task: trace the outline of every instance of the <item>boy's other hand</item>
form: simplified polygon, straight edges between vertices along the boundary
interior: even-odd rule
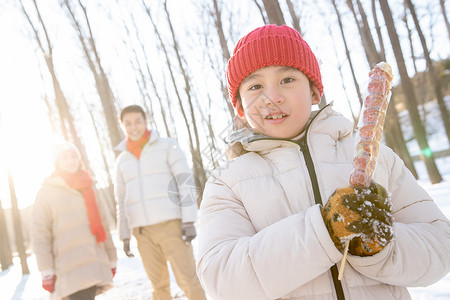
[[[392,206],[389,195],[381,185],[372,182],[370,187],[347,187],[337,189],[330,198],[328,202],[322,210],[322,214],[327,228],[334,243],[339,250],[343,250],[347,242],[350,241],[349,250],[349,254],[360,256],[368,256],[376,254],[384,248],[393,238],[393,218],[391,214]]]

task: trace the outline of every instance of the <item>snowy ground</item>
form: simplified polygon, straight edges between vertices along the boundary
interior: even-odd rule
[[[147,278],[139,257],[134,238],[132,241],[132,250],[136,257],[132,258],[126,257],[121,249],[119,248],[117,252],[119,256],[117,273],[114,279],[115,287],[103,295],[98,296],[97,299],[101,300],[112,299],[145,300],[151,299],[150,290],[150,283]],[[28,259],[28,263],[31,275],[21,276],[21,270],[19,258],[14,258],[14,265],[7,270],[0,273],[0,299],[27,300],[36,299],[34,300],[48,299],[48,293],[41,288],[41,279],[36,264],[34,256],[30,255]],[[429,184],[426,175],[421,178],[420,182],[433,198],[448,218],[450,218],[450,157],[445,157],[437,161],[440,171],[445,177],[445,181],[439,184],[433,185]],[[440,281],[430,286],[422,288],[409,288],[414,300],[446,300],[450,299],[450,273]],[[175,280],[172,280],[172,294],[175,299],[188,299],[183,294],[176,284]],[[419,161],[416,165],[419,174],[426,174],[424,164]],[[115,233],[116,245],[120,247],[120,243],[117,240]]]

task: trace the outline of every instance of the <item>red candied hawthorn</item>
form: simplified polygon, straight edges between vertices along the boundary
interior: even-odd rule
[[[372,124],[376,125],[378,121],[378,117],[379,111],[375,109],[366,109],[363,114],[363,123],[366,124]]]
[[[365,100],[364,105],[366,108],[367,109],[374,109],[379,110],[382,108],[384,100],[384,97],[381,95],[375,95],[371,94],[373,95],[368,95]]]
[[[356,156],[359,157],[366,155],[371,155],[369,154],[373,152],[373,147],[372,143],[363,141],[362,141],[358,143],[356,147]]]
[[[367,175],[364,171],[360,170],[355,170],[350,176],[349,183],[353,186],[365,186],[367,183]]]
[[[359,129],[360,137],[363,139],[369,139],[373,137],[375,128],[375,125],[369,124],[363,126]]]
[[[364,155],[366,156],[356,157],[355,157],[353,161],[353,165],[355,170],[365,170],[370,161],[371,157],[370,155]]]
[[[385,78],[378,78],[371,80],[368,85],[368,92],[371,94],[386,95],[389,91],[389,85],[387,85],[385,80],[383,79]]]

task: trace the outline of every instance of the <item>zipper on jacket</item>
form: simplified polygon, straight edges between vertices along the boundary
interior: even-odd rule
[[[142,210],[144,213],[146,221],[146,225],[150,224],[149,223],[149,219],[148,216],[147,211],[145,208],[144,194],[143,190],[142,175],[141,161],[138,159],[137,158],[138,173],[139,189],[140,197],[140,201],[142,208]]]
[[[299,142],[300,149],[304,155],[305,161],[310,179],[311,179],[313,190],[315,202],[317,204],[323,204],[321,198],[320,189],[319,191],[318,184],[317,176],[316,174],[313,161],[306,141],[306,134]]]
[[[312,184],[315,202],[317,204],[322,204],[321,196],[318,184],[317,176],[314,165],[309,148],[307,142],[307,131],[305,135],[299,142],[299,145],[304,157],[306,165],[309,175]],[[342,284],[338,278],[338,269],[335,263],[330,269],[332,276],[334,286],[336,291],[337,299],[340,300],[346,300],[343,292]]]

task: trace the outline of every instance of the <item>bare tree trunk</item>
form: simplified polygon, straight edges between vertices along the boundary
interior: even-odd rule
[[[372,4],[371,6],[373,18],[375,26],[375,30],[376,30],[380,48],[379,54],[381,61],[386,61],[385,53],[385,49],[382,36],[381,29],[378,20],[376,6],[375,0],[372,0]]]
[[[334,46],[332,47],[334,51],[336,59],[337,62],[338,60],[338,69],[342,84],[342,88],[344,92],[352,117],[354,126],[356,126],[357,122],[357,117],[354,112],[351,103],[350,98],[348,95],[344,77],[342,70],[342,68],[343,64],[339,62],[338,54],[336,48],[337,50],[337,48],[334,41],[334,36],[332,32],[331,26],[329,23],[328,27],[329,35],[333,38],[333,42]],[[347,57],[347,62],[349,59],[349,57]]]
[[[361,21],[359,20],[352,0],[346,0],[346,3],[348,7],[352,13],[356,25],[362,42],[363,47],[365,51],[366,58],[369,64],[369,67],[372,68],[379,62],[376,58],[377,54],[373,52],[373,48],[372,48],[367,36],[367,33],[364,27],[364,24],[361,24]]]
[[[420,39],[422,46],[424,55],[427,63],[428,71],[432,84],[434,88],[437,100],[440,110],[441,116],[447,136],[447,139],[450,146],[450,130],[449,111],[446,106],[442,92],[442,88],[432,61],[430,55],[423,33],[416,14],[415,9],[411,0],[405,0],[406,4],[407,4],[414,21],[416,29]]]
[[[447,14],[446,15],[445,4],[445,0],[441,0],[439,1],[440,3],[441,11],[444,19],[448,34],[449,39],[450,41],[450,26]]]
[[[367,16],[363,7],[360,0],[356,0],[358,8],[359,13],[361,17],[362,27],[362,31],[364,35],[363,41],[364,39],[366,42],[367,47],[367,51],[368,51],[370,56],[376,59],[378,59],[378,61],[376,61],[374,65],[370,65],[372,69],[375,65],[375,64],[381,61],[379,53],[375,45],[367,18]]]
[[[416,179],[418,179],[418,175],[414,165],[414,163],[404,140],[399,120],[395,102],[396,98],[393,94],[387,110],[386,122],[385,120],[384,128],[390,128],[384,132],[386,144],[393,149],[393,151],[399,155],[405,164],[405,165],[411,172]]]
[[[28,22],[34,34],[35,39],[40,49],[44,56],[45,61],[52,78],[56,104],[59,114],[60,126],[61,132],[66,140],[70,139],[69,138],[65,122],[65,115],[62,102],[62,92],[53,70],[53,61],[52,56],[53,46],[52,46],[44,23],[41,17],[39,9],[35,0],[33,2],[38,18],[43,30],[45,37],[45,41],[48,49],[46,49],[39,35],[38,30],[32,21],[30,17],[23,4],[22,0],[20,0],[21,10]]]
[[[193,170],[195,179],[196,186],[203,192],[203,187],[206,182],[206,176],[203,169],[203,176],[201,171],[198,167],[198,163],[201,162],[201,155],[200,157],[200,161],[198,155],[199,151],[195,148],[194,143],[193,137],[191,131],[191,127],[185,110],[182,101],[177,84],[169,55],[165,45],[162,39],[159,31],[157,26],[154,21],[149,8],[147,6],[144,0],[141,2],[151,22],[156,36],[157,36],[160,46],[163,51],[165,55],[167,67],[174,87],[174,91],[177,97],[179,105],[185,124],[188,135],[191,153],[193,166]],[[189,91],[185,90],[187,92]]]
[[[360,89],[355,73],[353,66],[352,60],[350,54],[349,48],[348,48],[346,39],[345,35],[341,18],[341,15],[337,7],[336,2],[337,1],[333,0],[331,1],[336,13],[340,31],[341,32],[341,36],[343,41],[346,55],[349,65],[357,95],[360,103],[361,108],[363,104],[363,101]],[[355,120],[355,126],[357,122]]]
[[[117,119],[117,111],[115,105],[115,100],[106,75],[103,68],[95,43],[86,10],[85,6],[78,0],[79,7],[82,9],[86,28],[89,33],[87,37],[83,32],[81,25],[75,13],[70,0],[64,0],[64,4],[73,23],[74,28],[76,31],[89,67],[94,77],[96,88],[100,98],[104,112],[104,114],[110,137],[111,147],[117,145],[123,138]]]
[[[278,0],[263,0],[264,7],[268,17],[271,24],[281,25],[286,24]]]
[[[257,7],[259,11],[261,16],[264,23],[265,24],[269,24],[269,20],[267,20],[266,15],[265,17],[264,12],[261,6],[258,2],[258,0],[255,0],[253,1]]]
[[[215,27],[218,35],[223,57],[226,63],[231,57],[230,52],[227,43],[223,29],[221,13],[221,9],[219,7],[217,0],[213,0],[214,8],[214,12],[210,14],[212,15],[216,26]],[[231,120],[233,120],[235,116],[234,108],[231,103],[228,99],[228,92],[226,83],[219,79],[221,83],[222,87],[222,92],[226,101],[228,110],[230,114]]]
[[[153,107],[151,99],[149,90],[147,86],[147,81],[145,77],[144,72],[139,61],[139,57],[135,47],[131,46],[131,50],[134,56],[134,60],[131,58],[129,58],[130,64],[136,72],[135,80],[138,87],[143,104],[145,113],[148,115],[150,126],[154,128],[158,131],[158,126],[155,120]],[[130,32],[127,26],[124,21],[123,26],[129,37],[130,37]],[[122,43],[126,46],[128,42],[124,38]],[[170,137],[170,132],[168,132],[168,127],[166,126],[166,132]],[[144,56],[146,56],[144,51]]]
[[[102,139],[96,124],[95,119],[91,110],[87,104],[86,105],[87,109],[90,116],[96,138],[100,145],[102,161],[107,175],[108,189],[106,205],[107,205],[109,217],[113,219],[115,225],[117,221],[116,208],[116,204],[114,190],[114,184],[111,175],[111,171],[107,160],[104,152],[105,148],[101,143]]]
[[[12,253],[8,233],[5,215],[1,199],[0,200],[0,263],[2,271],[6,269],[13,264],[12,257]],[[2,114],[0,110],[0,130],[3,128],[2,123]]]
[[[358,24],[360,34],[362,34],[361,40],[370,66],[372,67],[377,63],[385,60],[384,45],[380,31],[378,36],[380,47],[384,51],[378,51],[375,46],[374,42],[365,12],[359,0],[357,2],[358,10],[361,18],[361,22],[358,21],[358,17],[355,11],[351,0],[347,0],[347,4],[352,11],[355,20]],[[387,145],[393,149],[398,151],[397,154],[406,162],[412,161],[412,160],[403,137],[397,111],[395,105],[390,105],[389,109],[393,110],[393,113],[389,113],[389,118],[394,118],[388,121],[394,128],[388,131],[384,131]],[[375,13],[372,15],[375,19],[375,24],[378,24],[376,16],[376,10],[372,2],[372,9]],[[417,174],[413,164],[407,164],[413,174]]]
[[[434,156],[428,144],[425,129],[421,123],[419,114],[417,108],[417,101],[413,86],[407,73],[406,67],[401,47],[399,42],[399,38],[397,34],[392,16],[387,0],[380,0],[380,6],[383,14],[397,64],[399,71],[403,93],[404,93],[413,129],[421,151],[421,156],[426,166],[431,183],[437,183],[442,181],[442,178],[434,160]]]
[[[1,269],[2,271],[7,269],[7,268],[13,264],[12,258],[12,254],[7,230],[7,226],[4,212],[1,201],[0,202],[0,263]]]
[[[212,118],[211,114],[208,115],[208,119],[206,122],[208,127],[209,139],[210,140],[209,145],[210,153],[209,158],[211,162],[212,166],[211,169],[215,169],[219,165],[217,157],[217,154],[221,156],[221,152],[216,145],[216,138],[214,130],[212,124]],[[208,103],[211,104],[212,100],[208,93]],[[212,110],[207,110],[210,111]]]
[[[405,163],[405,164],[415,177],[418,178],[417,172],[403,136],[403,135],[395,103],[396,95],[392,95],[392,99],[390,104],[388,108],[386,121],[385,128],[391,128],[391,130],[384,131],[385,140],[387,145],[393,149],[400,157]],[[378,54],[376,59],[379,61],[385,61],[386,57],[384,43],[379,24],[377,16],[377,12],[375,2],[375,0],[372,0],[372,11],[374,22],[376,29],[378,40],[380,47],[380,51],[372,50]]]
[[[46,94],[45,93],[42,97],[42,98],[46,105],[47,109],[47,113],[52,131],[55,135],[58,131],[58,129],[59,127],[57,118],[55,116],[56,114],[53,109],[48,99],[48,95]]]
[[[164,101],[160,95],[152,74],[150,67],[149,59],[146,52],[143,41],[142,41],[138,35],[136,35],[144,57],[145,59],[145,66],[147,74],[149,77],[150,82],[157,99],[158,99],[159,104],[160,108],[160,112],[163,120],[165,130],[168,137],[171,137],[171,131],[170,133],[169,125],[167,119],[167,115],[165,110],[163,104]],[[131,18],[136,32],[138,32],[138,27],[135,22],[134,18]],[[143,77],[142,79],[145,84],[145,80]]]
[[[221,46],[223,56],[225,60],[226,61],[227,61],[231,58],[230,51],[229,51],[227,43],[223,29],[221,13],[221,9],[219,9],[219,6],[217,0],[213,0],[214,8],[214,15],[213,13],[214,20],[216,27],[217,33],[219,37],[219,41]]]
[[[151,127],[158,128],[154,116],[154,112],[152,103],[147,85],[147,81],[145,77],[144,72],[139,61],[139,56],[136,50],[136,47],[132,46],[131,45],[130,49],[133,54],[133,58],[129,57],[130,64],[136,72],[135,81],[138,87],[140,95],[142,98],[143,108],[145,112],[148,116]],[[129,38],[129,40],[122,39],[122,43],[126,48],[129,42],[131,43],[131,34],[127,24],[123,19],[123,26]],[[136,36],[140,43],[139,37],[137,32]],[[143,54],[146,59],[145,51],[143,51]],[[134,23],[134,18],[131,17],[132,22]],[[136,29],[136,24],[134,28]]]
[[[408,22],[407,13],[407,4],[405,0],[403,4],[404,10],[404,12],[403,21],[407,30],[408,34],[409,46],[410,44],[411,57],[414,69],[414,73],[416,74],[418,73],[417,64],[417,60],[414,49],[412,35],[412,30],[411,30]]]
[[[167,7],[167,0],[164,3],[164,8],[167,18],[171,34],[173,44],[173,48],[176,54],[177,59],[179,67],[184,79],[185,85],[185,92],[188,99],[188,103],[190,111],[192,122],[192,127],[194,132],[195,142],[194,152],[192,154],[195,159],[194,170],[196,176],[195,177],[197,181],[197,185],[200,189],[200,195],[202,192],[207,179],[206,176],[200,151],[200,143],[195,114],[191,92],[191,88],[190,79],[183,64],[177,41],[170,17]],[[197,109],[201,109],[200,107]]]
[[[167,105],[167,108],[171,122],[171,124],[175,124],[175,119],[173,114],[172,103],[170,100],[170,96],[169,96],[167,84],[165,79],[163,82],[164,88],[165,97]],[[176,139],[178,139],[178,135],[176,126],[172,126],[171,132],[171,136]],[[162,102],[161,100],[161,104],[162,106]]]
[[[303,34],[300,27],[300,20],[295,10],[294,6],[291,1],[292,0],[286,0],[286,2],[288,6],[289,12],[291,16],[293,24],[294,29],[296,29],[302,36]]]
[[[22,271],[22,275],[30,274],[27,262],[27,256],[25,250],[24,240],[23,236],[22,225],[19,211],[18,206],[13,179],[10,171],[8,168],[8,176],[9,188],[11,200],[11,205],[14,227],[16,246],[20,259],[21,263]]]
[[[37,29],[33,23],[21,0],[20,3],[22,11],[34,33],[35,39],[44,56],[46,64],[51,76],[55,95],[55,102],[59,112],[61,129],[65,139],[68,140],[70,135],[74,143],[79,150],[84,162],[89,166],[86,151],[77,133],[67,100],[61,89],[60,84],[57,78],[53,60],[53,48],[47,30],[40,13],[36,0],[32,0],[46,40],[46,49],[42,42]]]

